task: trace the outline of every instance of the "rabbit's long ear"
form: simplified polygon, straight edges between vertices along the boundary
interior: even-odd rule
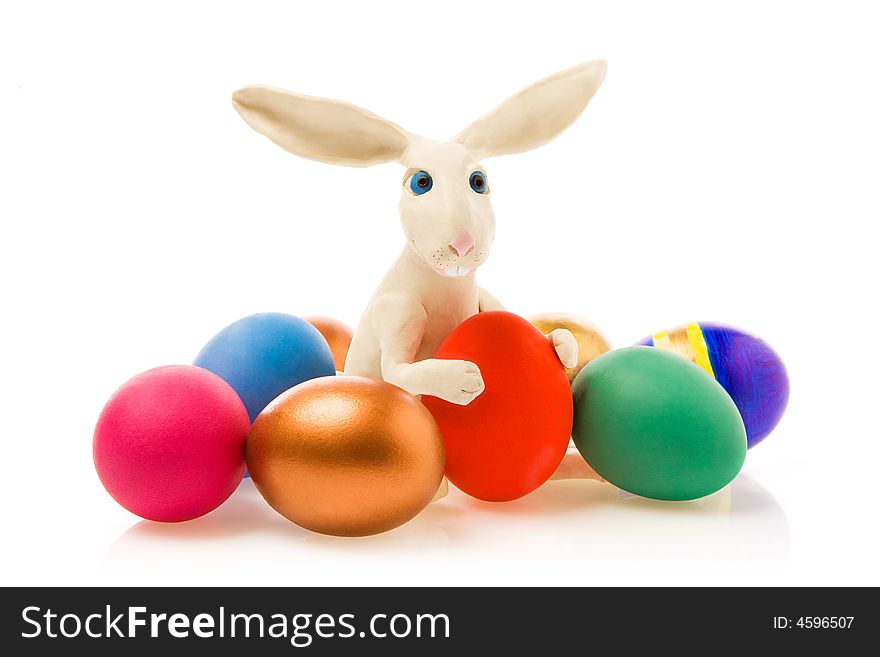
[[[409,135],[402,128],[363,109],[341,101],[305,96],[266,86],[257,85],[238,89],[232,97],[234,107],[250,126],[286,150],[302,157],[327,163],[354,166],[367,166],[400,159],[409,142]]]
[[[605,60],[595,60],[578,65],[555,74],[531,85],[510,98],[486,115],[474,122],[452,139],[467,146],[478,158],[522,152],[536,148],[552,140],[572,124],[583,111],[603,81],[607,67]]]

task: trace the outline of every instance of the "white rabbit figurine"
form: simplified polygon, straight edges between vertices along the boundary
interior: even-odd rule
[[[504,309],[493,296],[476,286],[475,270],[486,261],[495,233],[495,220],[490,200],[490,185],[481,158],[527,151],[551,141],[578,118],[603,81],[607,64],[599,59],[569,68],[527,87],[446,142],[437,142],[411,133],[363,109],[344,102],[301,95],[265,86],[248,86],[233,93],[233,105],[250,126],[293,154],[321,162],[361,167],[395,160],[405,167],[399,210],[406,239],[403,251],[380,284],[363,315],[352,341],[344,373],[383,379],[415,395],[429,394],[464,406],[485,389],[479,368],[472,362],[431,358],[445,337],[463,321],[481,311]],[[558,329],[548,334],[563,365],[574,366],[578,357],[576,340],[568,330]]]

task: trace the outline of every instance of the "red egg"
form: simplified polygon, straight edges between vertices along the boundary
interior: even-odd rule
[[[422,400],[434,416],[443,437],[446,449],[446,474],[450,481],[469,495],[488,501],[508,501],[524,496],[539,487],[551,476],[566,452],[572,430],[573,404],[567,375],[549,340],[525,319],[507,312],[484,312],[470,318],[455,329],[442,343],[436,354],[436,358],[469,360],[479,365],[485,384],[485,391],[465,407],[425,395]]]

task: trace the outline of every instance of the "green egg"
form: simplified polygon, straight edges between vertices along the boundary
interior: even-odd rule
[[[746,431],[739,412],[731,398],[717,381],[698,366],[672,353],[642,346],[614,350],[599,356],[580,372],[573,383],[574,409],[573,439],[582,456],[600,475],[619,488],[634,494],[658,500],[692,500],[711,494],[727,485],[742,468],[747,448]]]

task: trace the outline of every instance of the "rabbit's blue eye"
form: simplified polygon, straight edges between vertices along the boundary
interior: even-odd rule
[[[479,171],[475,171],[470,176],[469,183],[472,190],[479,194],[484,194],[488,189],[487,180],[485,174]]]
[[[433,183],[432,177],[425,171],[417,171],[410,176],[409,186],[410,190],[416,195],[421,195],[431,190]]]

